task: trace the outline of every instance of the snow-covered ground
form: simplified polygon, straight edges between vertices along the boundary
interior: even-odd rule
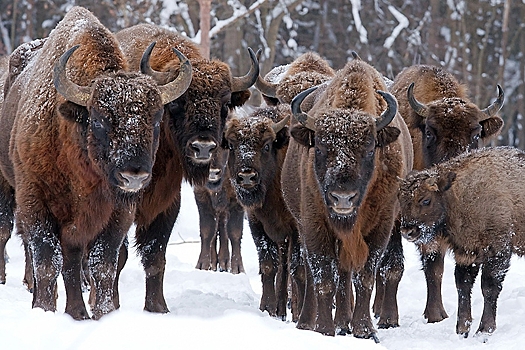
[[[65,314],[65,293],[63,285],[59,285],[58,311],[53,313],[31,308],[32,297],[22,284],[24,260],[19,238],[14,236],[7,245],[11,260],[7,267],[7,285],[0,285],[0,349],[229,349],[411,349],[524,349],[525,339],[525,259],[513,258],[498,304],[496,332],[483,343],[482,337],[461,338],[455,334],[457,296],[453,279],[453,263],[451,257],[447,257],[443,290],[445,307],[450,317],[439,324],[427,324],[422,315],[425,303],[425,284],[416,250],[413,245],[405,242],[405,272],[399,288],[400,328],[377,331],[381,344],[348,336],[326,337],[311,331],[297,330],[293,322],[282,322],[260,312],[258,308],[261,289],[256,251],[247,225],[245,226],[242,252],[246,274],[236,275],[195,269],[200,247],[199,243],[191,243],[199,240],[198,216],[191,188],[184,184],[181,213],[173,232],[168,250],[164,290],[170,313],[161,315],[144,312],[144,274],[139,260],[133,250],[121,276],[120,286],[121,308],[97,321],[75,321]],[[473,291],[473,332],[477,329],[482,311],[483,300],[478,279]]]

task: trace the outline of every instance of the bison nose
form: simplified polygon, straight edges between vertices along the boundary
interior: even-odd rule
[[[209,173],[209,181],[214,182],[219,181],[221,177],[221,169],[217,168],[210,168]]]
[[[217,144],[213,141],[204,141],[196,140],[191,143],[191,147],[194,153],[194,158],[198,160],[207,160],[211,159],[212,153],[212,151],[216,149],[217,148]]]
[[[411,242],[415,241],[418,237],[418,234],[416,229],[414,228],[416,227],[408,226],[404,226],[406,227],[401,227],[400,231],[402,236],[406,239]]]
[[[333,210],[340,214],[349,214],[355,210],[355,203],[354,203],[357,198],[358,193],[355,191],[330,191],[328,198],[329,203]]]
[[[237,174],[237,183],[241,185],[251,186],[255,185],[258,177],[258,173],[253,170],[243,170]]]
[[[120,177],[120,183],[119,187],[125,191],[134,192],[138,191],[143,188],[145,184],[146,184],[150,177],[150,173],[142,171],[137,173],[128,171],[122,171],[118,173]]]

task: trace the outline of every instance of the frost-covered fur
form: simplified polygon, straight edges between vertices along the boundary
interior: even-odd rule
[[[160,93],[154,81],[150,77],[136,73],[127,73],[127,63],[114,36],[88,11],[80,7],[73,7],[52,32],[40,49],[29,50],[31,58],[22,61],[23,69],[10,84],[2,107],[0,143],[0,162],[2,174],[15,189],[17,228],[30,248],[35,279],[33,307],[56,311],[55,289],[58,275],[62,271],[67,294],[66,312],[76,319],[89,318],[83,301],[80,280],[81,259],[87,254],[92,282],[92,312],[95,319],[119,307],[118,292],[114,283],[117,270],[118,251],[133,221],[136,201],[141,191],[139,186],[130,187],[129,179],[140,173],[142,181],[140,187],[148,186],[158,144],[158,126],[163,110]],[[85,107],[66,100],[56,89],[53,82],[53,68],[57,59],[68,49],[77,44],[81,45],[73,54],[67,64],[67,73],[70,80],[79,85],[90,86],[91,93]]]
[[[458,309],[457,333],[467,336],[472,322],[470,306],[470,298],[472,286],[481,266],[482,271],[481,284],[485,302],[480,324],[477,332],[490,333],[496,329],[495,317],[497,299],[510,262],[511,254],[525,255],[525,177],[525,152],[509,147],[496,147],[473,151],[439,164],[429,169],[410,174],[402,184],[400,194],[403,234],[409,241],[431,243],[442,236],[453,252],[456,263],[456,281],[459,302]]]
[[[315,132],[299,124],[291,128],[292,138],[283,168],[283,192],[287,203],[300,225],[305,254],[313,279],[308,281],[304,307],[298,323],[298,327],[333,335],[336,328],[343,333],[348,332],[351,324],[352,333],[358,337],[376,337],[370,314],[370,300],[376,268],[387,245],[399,206],[397,202],[398,177],[405,176],[412,167],[412,149],[408,130],[402,118],[397,114],[391,123],[380,131],[376,130],[376,120],[386,108],[386,101],[375,91],[387,89],[382,76],[371,66],[361,60],[353,60],[337,72],[308,114],[315,119]],[[336,200],[331,196],[354,191],[352,209],[344,213],[334,209]],[[390,310],[381,315],[380,322],[385,325],[397,325],[397,308],[394,292],[393,299],[386,301]],[[357,302],[352,316],[351,283],[350,275],[354,274]],[[332,318],[332,302],[337,290],[335,324]],[[401,278],[402,268],[397,277]]]
[[[300,254],[299,234],[296,221],[287,208],[282,195],[280,182],[282,165],[287,151],[289,137],[287,125],[277,132],[271,126],[287,117],[291,117],[290,107],[285,104],[272,106],[257,109],[248,116],[230,119],[226,126],[223,147],[229,148],[229,169],[233,186],[240,204],[245,207],[252,235],[258,252],[260,271],[263,288],[260,306],[261,311],[266,311],[271,315],[286,320],[286,306],[288,298],[288,282],[289,270],[293,285],[293,297],[297,299],[297,304],[292,304],[292,318],[296,321],[302,306],[305,277]],[[289,251],[292,258],[288,264]]]
[[[188,58],[192,65],[192,81],[187,91],[178,99],[166,105],[161,129],[160,144],[154,169],[152,183],[147,189],[137,208],[136,223],[136,243],[146,274],[146,288],[145,311],[165,313],[169,311],[164,298],[163,287],[165,264],[165,252],[173,225],[178,217],[181,201],[181,186],[183,178],[194,185],[204,185],[208,179],[211,156],[220,145],[225,122],[232,109],[244,104],[250,96],[250,90],[232,91],[234,78],[228,65],[218,60],[209,60],[202,57],[198,46],[190,40],[175,32],[150,24],[140,24],[115,33],[131,69],[138,70],[142,53],[152,42],[156,42],[150,61],[153,70],[178,74],[180,62],[171,48],[176,48]],[[195,148],[203,144],[202,152]]]
[[[498,134],[503,124],[502,119],[497,115],[489,117],[469,100],[467,86],[459,83],[455,77],[440,67],[425,65],[416,65],[404,69],[395,79],[391,91],[398,100],[399,112],[406,122],[412,138],[414,153],[414,169],[421,170],[458,155],[470,149],[474,149],[484,142]],[[444,257],[447,247],[441,241],[434,241],[430,246],[421,242],[417,244],[420,253],[427,284],[427,299],[424,315],[429,323],[441,321],[448,316],[443,306],[441,292],[441,282],[444,266]],[[426,118],[418,115],[410,105],[407,96],[407,88],[414,82],[414,97],[420,102],[428,106],[429,114]]]

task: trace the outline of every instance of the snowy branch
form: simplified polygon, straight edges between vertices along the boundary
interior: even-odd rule
[[[221,20],[217,21],[216,25],[211,29],[209,34],[211,38],[219,33],[223,29],[228,26],[234,23],[240,19],[245,17],[249,15],[259,8],[259,7],[269,0],[256,0],[248,9],[244,6],[238,9],[235,9],[233,15],[225,20]]]
[[[362,25],[362,23],[359,12],[361,8],[361,1],[359,0],[351,0],[352,6],[352,13],[355,23],[356,29],[359,33],[360,42],[367,45],[368,41],[367,36],[367,32],[366,28]]]
[[[403,29],[408,27],[409,23],[409,21],[407,17],[397,10],[394,6],[390,5],[388,7],[389,10],[399,23],[394,29],[391,34],[385,41],[383,47],[387,49],[391,48],[395,40],[400,33]]]

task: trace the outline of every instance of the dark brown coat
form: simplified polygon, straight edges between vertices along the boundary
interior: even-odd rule
[[[167,72],[176,76],[180,62],[172,49],[176,48],[191,60],[192,68],[192,81],[185,94],[176,100],[166,105],[161,130],[160,143],[151,183],[137,207],[136,222],[136,243],[146,274],[146,287],[145,310],[164,313],[169,311],[164,298],[163,287],[165,264],[165,252],[172,229],[179,213],[181,197],[180,193],[182,180],[185,179],[193,185],[203,185],[208,178],[212,155],[220,144],[225,121],[233,108],[243,105],[250,96],[248,88],[253,84],[258,74],[258,62],[252,54],[252,68],[248,76],[239,78],[232,76],[228,65],[221,61],[204,59],[200,54],[198,46],[181,35],[154,25],[142,24],[122,30],[116,34],[131,70],[139,70],[141,55],[151,42],[156,42],[151,58],[151,67],[154,71]]]
[[[40,50],[35,52],[32,62],[11,83],[2,108],[0,124],[3,131],[0,138],[1,150],[0,164],[3,175],[15,189],[17,229],[29,243],[35,279],[33,306],[52,311],[56,310],[55,290],[57,277],[62,272],[67,293],[66,312],[76,319],[89,318],[83,301],[80,282],[81,261],[84,252],[89,252],[88,260],[94,291],[93,318],[97,319],[119,306],[117,291],[114,287],[119,249],[133,221],[136,201],[150,181],[158,143],[159,126],[162,115],[165,92],[152,78],[140,73],[126,73],[126,61],[113,35],[88,11],[80,7],[73,7],[52,32]],[[11,130],[11,138],[6,136],[5,130]],[[169,83],[166,88],[171,91]]]
[[[241,252],[241,242],[244,220],[244,210],[237,200],[236,195],[230,180],[230,175],[227,167],[229,151],[221,147],[213,154],[210,169],[210,175],[205,185],[195,185],[193,190],[196,203],[199,213],[199,222],[201,242],[201,249],[196,268],[199,269],[216,271],[218,266],[220,271],[229,271],[234,274],[243,273],[244,269]],[[219,250],[217,253],[217,238],[219,238]],[[231,244],[232,253],[230,258],[229,245]]]
[[[414,169],[421,170],[432,165],[451,158],[471,149],[477,148],[498,134],[502,127],[503,123],[502,119],[496,114],[503,102],[503,92],[498,85],[500,95],[494,104],[482,110],[469,100],[467,86],[459,83],[454,76],[440,67],[423,65],[417,65],[406,68],[397,76],[391,89],[399,104],[399,112],[405,120],[411,134],[414,151]],[[427,284],[427,300],[424,315],[430,323],[441,321],[448,316],[443,306],[441,292],[441,286],[444,264],[444,257],[447,247],[441,242],[436,241],[434,245],[430,246],[418,244]]]
[[[299,320],[298,327],[333,335],[336,328],[343,333],[349,332],[349,321],[354,336],[376,338],[370,315],[370,300],[376,268],[389,241],[394,221],[399,209],[397,200],[398,178],[406,175],[412,167],[412,148],[407,127],[397,112],[397,106],[394,98],[386,93],[378,94],[378,90],[386,91],[386,87],[381,75],[371,66],[360,60],[354,60],[339,71],[307,115],[296,109],[304,95],[298,97],[292,104],[292,109],[302,123],[291,128],[292,138],[283,168],[282,182],[285,199],[300,225],[305,254],[310,271],[303,310]],[[352,316],[350,273],[354,273],[356,293],[356,305]],[[335,323],[332,318],[332,302],[337,288],[337,305]]]
[[[298,317],[303,298],[304,276],[300,254],[299,234],[296,221],[287,208],[282,195],[280,182],[282,165],[286,154],[289,139],[288,126],[291,115],[289,105],[283,105],[261,108],[247,116],[231,119],[227,124],[224,135],[224,147],[230,150],[228,165],[232,182],[238,201],[246,210],[252,236],[258,252],[259,264],[263,290],[259,309],[285,320],[288,295],[288,276],[291,275],[295,290],[298,295],[299,304],[294,306],[292,317],[294,322]],[[292,255],[288,264],[288,254]]]
[[[412,173],[402,183],[400,194],[403,236],[414,243],[432,244],[440,235],[453,251],[456,264],[455,276],[458,293],[458,315],[456,332],[467,337],[472,321],[470,297],[473,284],[481,265],[482,272],[481,284],[485,302],[480,324],[477,332],[492,333],[496,328],[495,320],[497,299],[506,273],[509,267],[512,252],[520,256],[525,256],[525,211],[523,207],[525,200],[525,152],[509,147],[499,147],[482,149],[466,153],[428,169]]]

